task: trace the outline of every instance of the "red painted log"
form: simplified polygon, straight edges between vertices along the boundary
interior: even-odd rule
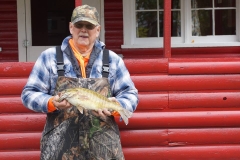
[[[139,103],[137,107],[137,111],[148,110],[162,110],[168,108],[168,103],[169,97],[167,92],[156,92],[158,93],[150,92],[140,92],[139,95]]]
[[[231,160],[229,159],[235,160],[240,159],[240,153],[239,155],[240,145],[221,145],[219,146],[200,146],[180,147],[157,147],[137,148],[123,148],[124,155],[127,160],[180,160],[199,160],[208,159],[227,160]]]
[[[0,79],[0,86],[1,90],[0,91],[0,95],[20,95],[22,92],[22,90],[25,85],[27,81],[27,78],[9,78],[5,79]]]
[[[28,62],[3,62],[5,63],[0,63],[0,77],[28,77],[30,73],[30,72],[32,69],[34,63]]]
[[[228,111],[231,108],[240,108],[239,103],[240,105],[240,92],[234,91],[220,91],[198,92],[189,92],[174,91],[170,92],[140,92],[139,95],[139,103],[137,107],[137,111],[163,110],[170,109],[185,109],[186,111],[190,109],[199,109],[203,110],[207,108],[209,109],[216,110],[221,110],[225,107]]]
[[[212,145],[231,144],[239,144],[240,142],[240,128],[190,128],[186,128],[182,129],[171,129],[167,130],[169,146],[180,146],[199,145]]]
[[[240,61],[240,57],[224,57],[218,58],[220,57],[210,58],[194,58],[188,57],[190,58],[171,58],[169,59],[169,63],[186,63],[190,62],[188,63],[197,62],[209,62],[213,63],[217,62],[215,63],[222,62],[238,62]]]
[[[121,138],[122,146],[125,147],[137,147],[150,146],[148,147],[155,146],[168,146],[168,130],[166,129],[158,129],[154,130],[121,130]]]
[[[34,150],[30,150],[24,151],[26,150],[20,151],[22,150],[18,150],[14,151],[0,151],[0,160],[39,160],[40,158],[40,152],[39,150],[35,151]]]
[[[0,99],[0,113],[34,113],[34,112],[30,110],[23,106],[20,96],[20,95],[16,96],[1,96]]]
[[[181,75],[186,74],[235,74],[240,73],[240,59],[238,58],[214,58],[216,59],[210,58],[200,58],[196,59],[179,59],[181,60],[171,59],[169,61],[169,74],[174,75],[172,74],[177,74]]]
[[[170,92],[169,95],[169,108],[173,109],[200,108],[235,108],[235,107],[240,109],[240,92],[236,91],[226,92],[228,91],[210,91],[208,92]],[[148,98],[148,101],[152,99]]]
[[[129,123],[130,124],[126,125],[122,122],[119,122],[119,118],[117,117],[116,116],[116,120],[118,123],[120,128],[123,129],[149,129],[170,128],[189,128],[204,127],[202,128],[209,127],[240,127],[240,111],[236,110],[234,111],[206,111],[190,112],[192,111],[186,112],[140,112],[134,113],[132,118],[129,119]]]
[[[32,131],[42,131],[45,123],[46,115],[44,114],[39,113],[35,113],[33,114],[8,114],[0,115],[0,132],[15,132]]]
[[[150,57],[152,58],[144,58],[146,59],[140,58],[124,58],[124,63],[125,61],[126,66],[131,74],[136,74],[159,73],[167,73],[168,71],[168,59],[164,58],[154,57]]]
[[[0,151],[5,150],[21,150],[25,149],[32,150],[39,150],[40,148],[40,142],[41,132],[31,133],[23,133],[25,132],[19,133],[19,132],[17,133],[0,133]],[[31,130],[30,127],[29,130]]]
[[[240,128],[187,128],[183,129],[159,129],[151,130],[153,129],[145,130],[122,130],[121,133],[121,138],[122,146],[125,147],[145,147],[150,146],[148,147],[155,146],[183,146],[210,145],[233,144],[239,144],[240,140]]]
[[[142,76],[136,75],[132,76],[132,78],[135,84],[137,89],[141,92],[146,92],[165,91],[194,91],[215,90],[239,90],[240,88],[240,75],[238,74],[234,75],[181,75],[177,76],[157,75],[150,74],[152,75],[146,75]]]
[[[229,57],[234,58],[239,57],[240,49],[240,47],[238,46],[232,46],[230,47],[198,47],[180,48],[172,48],[172,58],[180,58],[178,59],[185,58],[231,58]]]

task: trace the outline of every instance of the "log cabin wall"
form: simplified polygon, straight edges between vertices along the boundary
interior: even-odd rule
[[[121,44],[123,44],[122,4],[121,0],[105,0],[105,10],[106,42],[107,48],[112,50],[119,54],[123,54],[125,63],[139,92],[140,102],[136,111],[127,126],[116,118],[120,128],[122,144],[126,160],[144,160],[148,159],[152,160],[171,159],[177,160],[188,159],[240,159],[240,140],[239,136],[240,132],[240,55],[240,47],[191,48],[176,48],[172,49],[172,58],[163,58],[163,49],[121,49]],[[45,120],[45,114],[35,113],[23,107],[20,98],[21,91],[26,82],[33,65],[33,63],[20,63],[6,62],[0,64],[0,160],[34,160],[39,159],[40,136],[44,126]]]
[[[0,62],[8,62],[13,61],[17,62],[18,60],[18,42],[17,23],[17,4],[16,0],[0,0],[0,49]]]

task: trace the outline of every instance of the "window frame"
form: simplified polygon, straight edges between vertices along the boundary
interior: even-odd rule
[[[240,46],[240,19],[239,21],[240,15],[240,1],[236,0],[236,35],[211,36],[192,36],[191,15],[191,0],[181,0],[181,37],[171,37],[171,47],[203,47],[226,46]],[[163,48],[163,37],[157,38],[136,38],[136,29],[135,4],[135,0],[123,0],[123,24],[124,40],[124,44],[120,47],[125,48]]]

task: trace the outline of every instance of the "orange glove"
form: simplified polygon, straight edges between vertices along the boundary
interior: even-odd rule
[[[52,101],[54,97],[51,97],[48,102],[48,112],[52,112],[56,110],[58,109],[54,106],[54,105]]]
[[[120,115],[117,111],[113,111],[111,114],[114,116],[120,116]]]

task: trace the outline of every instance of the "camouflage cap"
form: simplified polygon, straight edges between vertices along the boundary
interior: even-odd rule
[[[99,25],[99,15],[95,7],[93,7],[86,5],[81,5],[83,6],[79,6],[74,9],[72,14],[71,21],[73,23],[75,23],[81,21],[86,21],[91,23],[95,25]]]

